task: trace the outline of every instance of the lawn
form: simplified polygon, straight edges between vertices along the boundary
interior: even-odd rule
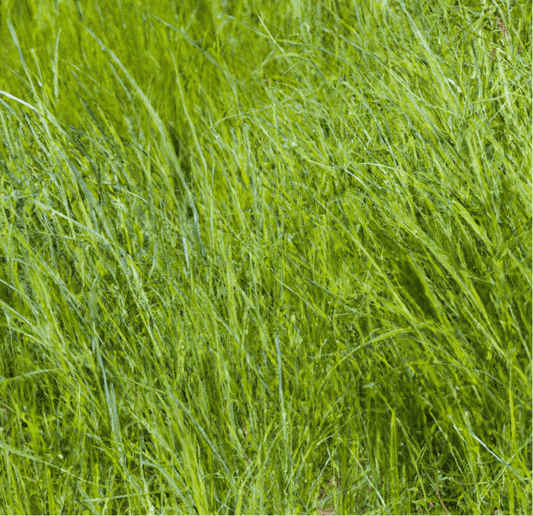
[[[3,0],[0,11],[0,514],[532,514],[532,8],[529,0],[133,0]]]

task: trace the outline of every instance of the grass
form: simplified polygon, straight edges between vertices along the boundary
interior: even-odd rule
[[[0,513],[15,514],[532,514],[531,248],[531,2],[502,1],[377,1],[155,0],[135,1],[7,0],[1,3],[0,167]]]

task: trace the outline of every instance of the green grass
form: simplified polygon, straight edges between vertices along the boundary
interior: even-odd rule
[[[532,398],[531,1],[263,0],[85,0],[5,0],[0,7],[1,58],[0,91],[0,514],[356,514],[532,514]]]

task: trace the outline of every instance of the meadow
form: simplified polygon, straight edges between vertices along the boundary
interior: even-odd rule
[[[3,0],[0,11],[0,514],[532,514],[532,151],[532,2],[508,0],[115,0]]]

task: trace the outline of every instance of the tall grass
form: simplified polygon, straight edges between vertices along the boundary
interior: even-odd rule
[[[531,514],[531,321],[531,96],[531,3],[499,0],[414,1],[120,0],[6,0],[1,4],[0,181],[0,513],[14,514]]]

